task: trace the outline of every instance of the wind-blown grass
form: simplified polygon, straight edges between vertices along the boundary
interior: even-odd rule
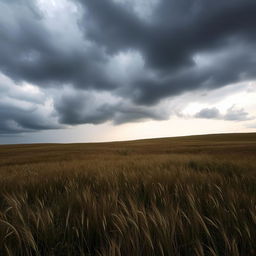
[[[238,136],[228,135],[194,137],[117,143],[62,145],[0,146],[0,255],[138,255],[194,255],[245,256],[256,255],[256,172],[255,167],[256,145],[256,134]]]

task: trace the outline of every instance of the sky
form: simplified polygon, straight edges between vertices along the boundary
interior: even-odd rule
[[[248,0],[217,1],[212,0],[0,0],[0,144],[93,142],[179,136],[198,134],[242,132],[256,132],[256,1]]]

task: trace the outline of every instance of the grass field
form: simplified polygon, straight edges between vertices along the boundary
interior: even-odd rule
[[[0,146],[0,255],[104,255],[108,256],[129,255],[146,255],[201,256],[205,255],[234,256],[256,256],[256,133],[253,134],[231,134],[196,136],[121,142],[85,144],[61,144],[13,145]]]

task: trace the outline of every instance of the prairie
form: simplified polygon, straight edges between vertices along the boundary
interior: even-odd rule
[[[105,143],[6,145],[0,146],[0,255],[95,255],[102,256],[135,255],[149,255],[202,256],[206,255],[217,256],[256,256],[256,133],[250,134],[227,134],[194,136]]]

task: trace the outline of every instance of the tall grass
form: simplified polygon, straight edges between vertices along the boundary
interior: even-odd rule
[[[86,158],[58,159],[54,161],[3,165],[0,169],[0,255],[96,255],[100,256],[129,255],[174,255],[251,256],[256,255],[256,174],[253,159],[224,159],[220,156],[189,154],[185,152],[181,154],[152,154],[152,152],[143,154],[133,153],[129,149],[125,155],[118,150],[104,157],[99,154]]]

